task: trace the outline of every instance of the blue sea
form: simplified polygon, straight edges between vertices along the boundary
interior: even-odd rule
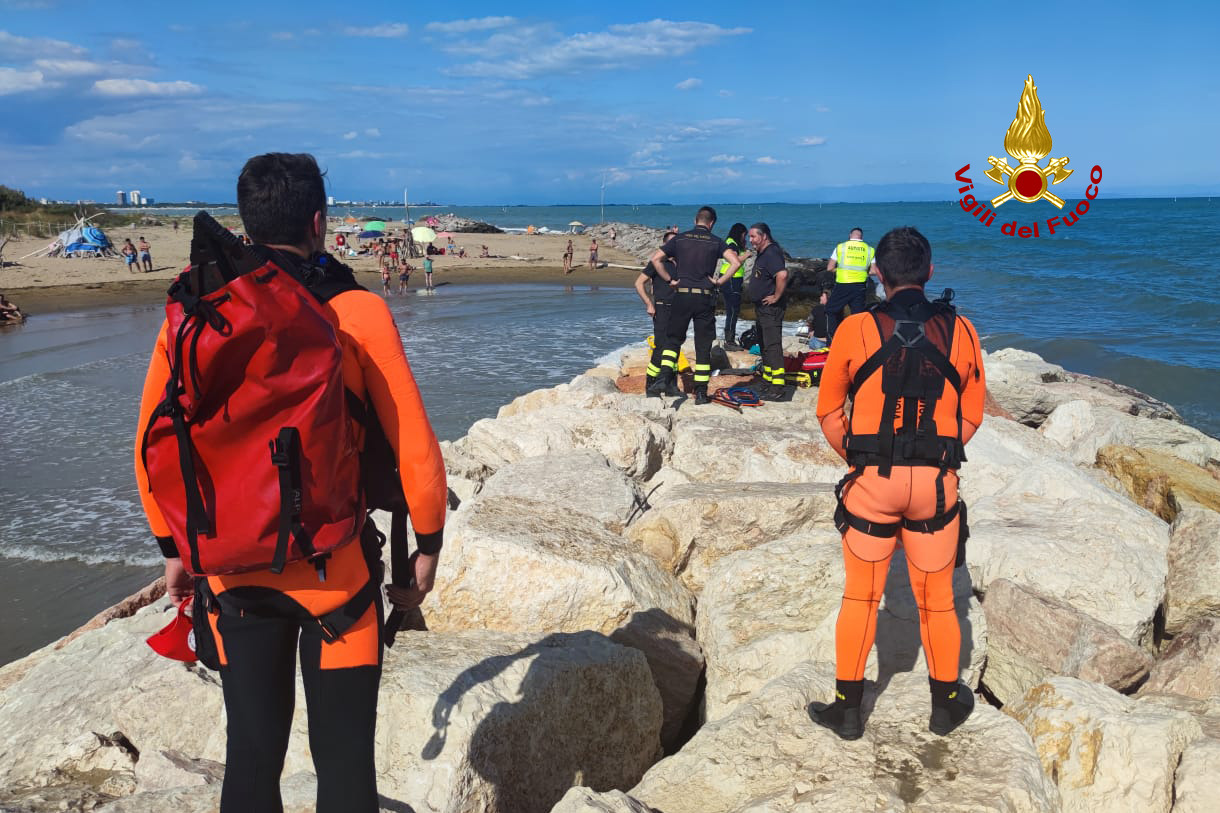
[[[954,287],[959,307],[973,320],[989,349],[1012,346],[1029,349],[1069,369],[1111,378],[1169,401],[1193,425],[1220,437],[1220,294],[1212,261],[1220,241],[1220,199],[1107,200],[1100,197],[1076,225],[1051,237],[1023,239],[1001,234],[1001,222],[1057,215],[1049,204],[1000,209],[991,229],[966,215],[956,202],[841,205],[726,205],[718,207],[722,233],[734,222],[768,222],[776,239],[794,256],[824,256],[857,225],[872,242],[894,225],[916,225],[932,242],[935,268],[930,290]],[[139,507],[132,468],[137,402],[161,309],[154,306],[110,307],[35,317],[21,328],[0,330],[0,594],[0,610],[10,622],[0,644],[0,664],[60,636],[156,573],[157,556]],[[647,335],[650,327],[633,290],[560,284],[533,286],[442,285],[434,296],[392,297],[391,305],[439,437],[453,439],[521,393],[566,381],[599,359]],[[564,231],[570,221],[599,222],[600,207],[412,207],[412,217],[447,211],[507,228],[542,227]],[[695,206],[606,206],[605,220],[663,226],[690,224]],[[402,218],[402,207],[351,212]]]

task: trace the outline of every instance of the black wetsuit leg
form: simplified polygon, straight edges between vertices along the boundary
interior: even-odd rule
[[[736,343],[737,339],[736,331],[739,311],[742,299],[743,277],[732,277],[721,288],[724,299],[725,313],[725,342]]]
[[[280,782],[294,712],[297,640],[300,628],[293,619],[221,614],[217,622],[229,664],[220,670],[227,718],[226,766],[220,804],[221,813],[279,813],[282,809]]]
[[[670,304],[666,302],[654,302],[653,327],[654,345],[646,375],[654,378],[660,373],[663,352],[667,344],[670,315]]]
[[[854,283],[841,283],[837,282],[831,290],[825,309],[827,318],[827,328],[828,340],[832,340],[834,334],[843,318],[842,312],[845,307],[850,306],[852,314],[864,311],[866,282]]]
[[[381,665],[360,666],[337,669],[320,669],[319,664],[322,643],[319,629],[311,624],[302,630],[300,645],[301,668],[309,721],[310,746],[318,779],[317,813],[376,813],[380,809],[377,795],[374,744]],[[383,624],[381,602],[376,600],[379,630]]]

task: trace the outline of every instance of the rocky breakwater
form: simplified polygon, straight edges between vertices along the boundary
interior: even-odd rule
[[[459,233],[499,234],[504,233],[502,229],[487,223],[458,216],[452,213],[435,216],[436,222],[434,230],[438,232],[445,231]],[[419,222],[423,222],[422,218]]]
[[[797,390],[792,401],[742,411],[625,393],[647,361],[642,347],[557,387],[525,394],[444,447],[454,505],[438,588],[424,608],[430,632],[404,632],[387,656],[378,735],[379,780],[384,810],[723,813],[831,810],[1202,811],[1220,796],[1220,588],[1213,569],[1220,537],[1220,442],[1186,426],[1164,404],[1108,382],[1074,375],[1028,354],[1002,350],[988,357],[994,407],[971,444],[962,476],[974,536],[956,578],[964,678],[980,692],[977,712],[949,738],[929,734],[927,685],[916,612],[900,553],[891,572],[867,673],[864,739],[847,744],[810,722],[806,707],[833,692],[834,626],[843,580],[832,487],[845,468],[822,439],[813,414],[816,390]],[[141,640],[170,617],[154,592],[90,628],[0,670],[0,808],[16,810],[215,810],[223,756],[223,708],[215,674],[156,658]],[[284,783],[287,810],[308,810],[314,786],[302,713],[293,732]]]

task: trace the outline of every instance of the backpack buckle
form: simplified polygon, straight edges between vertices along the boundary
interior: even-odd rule
[[[924,322],[909,320],[896,320],[893,335],[898,337],[899,340],[905,348],[911,348],[925,338]]]

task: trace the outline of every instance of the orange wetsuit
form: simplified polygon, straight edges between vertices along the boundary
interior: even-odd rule
[[[960,632],[954,605],[952,579],[961,515],[931,533],[901,527],[902,520],[927,520],[937,515],[937,479],[942,481],[941,505],[954,506],[958,500],[956,471],[929,464],[903,465],[896,462],[887,476],[882,476],[878,465],[857,466],[858,473],[843,488],[843,506],[850,515],[883,527],[880,535],[848,526],[842,536],[847,581],[836,629],[836,675],[839,680],[861,681],[876,632],[876,617],[894,547],[901,537],[907,558],[911,584],[919,610],[921,635],[931,677],[940,681],[957,681],[960,652]],[[856,373],[882,345],[882,338],[871,312],[850,315],[838,328],[820,383],[817,413],[824,435],[840,455],[853,462],[846,445],[847,437],[876,435],[883,424],[882,370],[878,370],[858,384],[849,413],[845,407]],[[947,383],[932,412],[937,436],[967,442],[982,421],[985,386],[978,337],[972,325],[963,316],[942,317],[942,326],[954,319],[951,343],[946,356],[960,378],[961,393]],[[927,302],[921,289],[896,291],[890,301],[902,309]],[[898,400],[895,426],[901,425],[903,401]],[[919,402],[918,409],[921,416],[927,403]],[[959,399],[961,423],[958,427]]]
[[[278,784],[291,724],[298,649],[310,721],[310,741],[319,780],[318,810],[376,810],[373,740],[382,648],[381,630],[382,604],[379,596],[352,626],[332,641],[321,637],[317,626],[300,622],[301,615],[317,617],[344,607],[374,577],[380,585],[380,565],[370,566],[360,539],[335,550],[326,566],[325,581],[307,558],[289,563],[279,575],[266,570],[207,578],[212,594],[260,607],[248,614],[207,613],[219,655],[228,721],[227,767],[221,809],[278,809]],[[343,382],[356,397],[371,404],[394,451],[420,550],[429,554],[440,551],[447,495],[444,463],[391,313],[381,297],[360,288],[337,294],[322,307],[335,323],[343,351]],[[143,427],[163,396],[169,373],[166,327],[162,325],[145,382],[138,426]],[[150,492],[137,441],[136,474],[145,512],[166,556],[175,555],[166,524]]]

